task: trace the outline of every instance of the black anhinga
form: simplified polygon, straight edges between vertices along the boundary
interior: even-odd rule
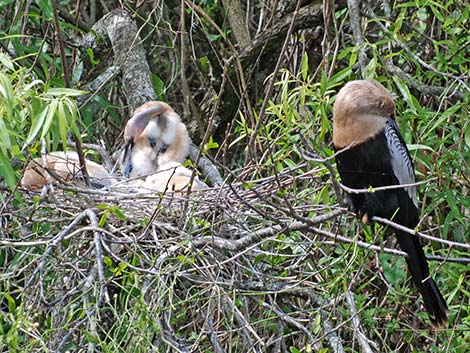
[[[347,83],[337,95],[333,111],[333,142],[336,155],[337,168],[344,185],[356,189],[365,189],[384,186],[411,184],[415,184],[415,175],[412,161],[395,119],[395,104],[388,90],[375,80],[355,80]],[[384,217],[413,230],[419,222],[416,185],[407,187],[363,193],[350,193],[348,197],[356,214],[366,222],[374,216]],[[436,284],[430,275],[427,261],[418,237],[399,230],[395,230],[399,245],[407,255],[406,259],[412,278],[423,298],[424,304],[434,327],[444,327],[447,323],[448,309],[445,301]]]

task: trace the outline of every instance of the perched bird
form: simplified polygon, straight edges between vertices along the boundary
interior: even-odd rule
[[[50,175],[52,180],[59,182],[79,181],[83,179],[81,172],[81,168],[78,155],[75,151],[69,151],[65,152],[58,151],[47,154],[45,157],[36,158],[30,161],[26,167],[20,182],[21,186],[28,189],[39,189],[48,183],[46,174]],[[106,186],[110,186],[117,182],[105,168],[99,164],[87,159],[85,161],[87,171],[89,175],[91,186],[97,188],[102,188]]]
[[[413,166],[408,149],[400,133],[395,117],[395,105],[392,97],[386,88],[374,80],[356,80],[346,84],[337,95],[333,111],[333,141],[338,171],[344,185],[356,189],[366,189],[383,186],[412,184],[416,182]],[[375,216],[386,218],[414,230],[419,222],[416,185],[407,187],[361,193],[352,193],[348,195],[354,212],[366,222]],[[448,309],[445,301],[436,284],[430,275],[426,258],[418,237],[399,230],[395,230],[400,247],[407,254],[406,261],[412,277],[423,298],[425,308],[434,327],[444,327],[447,323]]]
[[[120,162],[123,175],[128,178],[144,177],[158,170],[158,165],[169,161],[181,163],[184,161],[189,151],[189,136],[185,125],[181,122],[179,117],[168,104],[158,101],[152,101],[144,104],[137,109],[127,123],[124,132],[124,147]]]
[[[124,177],[128,179],[131,186],[139,188],[138,192],[159,192],[163,193],[168,191],[183,192],[189,187],[192,191],[206,188],[208,187],[195,176],[190,186],[191,177],[193,172],[186,168],[182,164],[189,152],[189,137],[186,127],[181,121],[179,117],[167,103],[156,101],[152,101],[144,104],[135,111],[131,119],[127,122],[124,133],[125,144],[121,157],[121,167]]]

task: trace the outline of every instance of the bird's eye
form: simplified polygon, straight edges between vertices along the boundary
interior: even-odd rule
[[[160,153],[165,153],[167,150],[169,146],[168,144],[164,143],[163,143],[160,149]]]
[[[156,147],[157,143],[157,139],[152,137],[149,137],[148,140],[151,147],[153,150]]]

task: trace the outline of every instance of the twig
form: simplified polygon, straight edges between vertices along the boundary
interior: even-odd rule
[[[220,341],[217,336],[214,326],[214,316],[217,312],[215,302],[215,298],[217,298],[219,293],[214,293],[216,290],[216,286],[212,289],[214,295],[211,295],[211,299],[209,299],[206,322],[205,321],[206,330],[209,331],[209,339],[211,342],[215,353],[226,353],[222,346]]]
[[[85,323],[88,319],[88,317],[85,317],[77,322],[69,329],[67,331],[63,337],[56,349],[54,351],[59,352],[63,351],[60,349],[68,342],[70,337],[73,335],[74,335],[81,325],[85,324]]]
[[[359,315],[356,309],[356,304],[352,292],[348,289],[345,294],[346,300],[348,304],[351,315],[354,333],[357,337],[358,341],[363,353],[374,353],[374,350],[370,347],[368,339],[363,332],[362,326],[359,317]],[[376,348],[377,346],[375,343],[374,345]]]
[[[337,330],[334,329],[332,324],[328,317],[331,313],[326,312],[325,310],[321,310],[321,313],[323,321],[323,331],[329,343],[329,345],[334,353],[345,353],[345,352],[341,337],[338,335]]]
[[[355,0],[347,0],[348,7],[349,11],[350,23],[352,29],[355,42],[356,46],[358,49],[358,60],[362,77],[364,77],[364,71],[368,60],[364,45],[364,39],[362,31],[360,11],[358,2]]]
[[[53,250],[73,228],[83,220],[87,215],[85,211],[77,215],[73,221],[60,232],[57,235],[43,253],[42,258],[38,266],[34,271],[27,283],[23,289],[24,290],[30,287],[35,278],[38,273],[42,270],[46,263],[48,258],[51,254]]]
[[[458,247],[470,250],[470,244],[461,243],[443,239],[431,236],[411,229],[406,227],[384,218],[375,216],[371,218],[371,220],[384,224],[388,225],[398,230],[404,231],[409,234],[415,235],[425,239],[434,241],[443,244],[447,245],[452,248],[453,247]]]
[[[58,14],[59,12],[55,0],[51,0],[52,10],[53,8],[54,21],[56,29],[56,36],[59,44],[60,54],[62,65],[65,87],[69,88],[71,87],[70,78],[68,67],[66,59],[64,46],[62,38],[59,20]],[[75,143],[75,147],[79,158],[79,162],[82,175],[86,185],[90,187],[90,180],[88,172],[86,166],[85,159],[81,143],[77,136],[74,134],[71,135]]]
[[[201,173],[208,178],[210,184],[219,186],[223,184],[224,181],[220,173],[217,168],[211,160],[206,156],[202,155],[202,149],[192,144],[190,144],[189,158],[194,161]]]
[[[450,92],[451,85],[444,87],[435,86],[427,85],[413,78],[413,76],[407,73],[400,68],[394,65],[392,60],[385,60],[385,66],[388,72],[393,76],[397,76],[407,84],[416,90],[426,95],[430,95],[436,97],[440,97],[444,94],[449,97],[454,95],[456,100],[460,101],[464,100],[465,96],[464,94],[456,89],[452,90],[452,94],[448,95],[449,90]]]
[[[264,122],[265,116],[265,112],[271,97],[274,85],[276,79],[282,63],[284,62],[288,44],[290,40],[294,27],[295,22],[302,2],[302,0],[298,0],[296,7],[293,13],[291,22],[288,30],[278,59],[275,67],[271,75],[266,89],[266,93],[258,116],[258,119],[251,135],[248,145],[246,156],[245,164],[252,159],[255,155],[255,142],[258,136],[259,130]]]
[[[269,304],[265,302],[263,302],[263,307],[264,307],[274,312],[279,318],[280,319],[284,321],[290,325],[293,326],[303,332],[308,338],[310,344],[314,341],[313,337],[309,329],[308,329],[297,320],[287,314],[283,312],[275,305]],[[316,351],[317,351],[321,348],[315,343],[312,348]]]
[[[464,75],[459,76],[459,77],[449,73],[443,72],[435,68],[431,65],[427,63],[423,60],[404,43],[395,35],[393,37],[394,44],[395,43],[403,49],[415,60],[424,68],[437,74],[445,77],[450,78],[455,81],[462,85],[468,92],[470,89],[464,80],[470,76]],[[368,13],[367,15],[370,19],[375,21],[375,22],[380,28],[386,32],[388,32],[388,29],[381,22],[371,9],[369,9],[370,15]]]
[[[366,189],[356,189],[348,187],[341,183],[338,183],[343,190],[349,193],[355,194],[368,193],[374,193],[380,191],[397,189],[401,189],[426,184],[433,181],[438,180],[438,176],[433,178],[429,179],[418,182],[406,184],[392,185],[383,186],[377,187],[373,187]]]
[[[99,229],[98,222],[95,212],[90,209],[84,210],[90,221],[91,225],[95,230],[93,231],[94,239],[96,262],[97,269],[100,289],[98,298],[97,303],[97,307],[101,307],[103,302],[103,298],[107,295],[105,284],[104,268],[103,261],[102,242],[102,238],[101,233],[96,229]]]
[[[230,309],[230,315],[234,315],[235,319],[238,323],[243,329],[243,334],[249,338],[248,332],[255,338],[257,342],[263,349],[267,346],[262,337],[260,337],[253,326],[243,314],[234,302],[227,296],[222,297],[223,302],[227,304],[226,307]],[[252,340],[249,340],[251,344]]]
[[[198,247],[202,247],[206,245],[210,245],[220,249],[235,251],[244,249],[260,240],[283,232],[287,232],[296,230],[300,230],[308,228],[308,224],[299,221],[297,222],[293,222],[283,225],[274,225],[257,231],[242,235],[238,239],[234,240],[211,236],[200,237],[192,241],[193,246]],[[324,222],[346,212],[342,209],[338,209],[329,213],[312,218],[312,224]]]

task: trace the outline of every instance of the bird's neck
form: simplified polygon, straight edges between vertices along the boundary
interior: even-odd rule
[[[334,119],[334,124],[333,143],[336,149],[341,149],[359,144],[372,138],[383,132],[384,128],[385,128],[386,118],[371,114],[362,114],[358,115],[350,115],[341,117],[341,119]]]

